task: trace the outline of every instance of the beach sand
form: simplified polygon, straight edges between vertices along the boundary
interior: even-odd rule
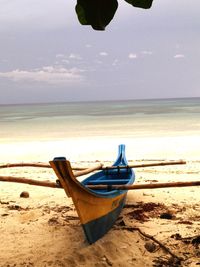
[[[112,266],[200,266],[200,251],[199,247],[200,237],[200,202],[199,187],[178,188],[129,191],[125,208],[113,228],[101,239],[91,246],[86,241],[78,217],[71,200],[67,197],[62,189],[53,189],[27,185],[0,182],[0,267],[24,267],[35,266],[39,267],[50,266],[54,267],[61,266],[89,266],[93,267]],[[182,165],[136,169],[136,183],[200,180],[200,162],[197,155],[187,150],[189,145],[179,149],[173,154],[173,143],[164,154],[155,153],[154,143],[145,154],[138,154],[141,143],[138,143],[138,151],[128,150],[128,159],[138,156],[135,163],[147,162],[151,159],[186,159],[188,164]],[[100,143],[98,148],[102,154],[95,154],[96,147],[87,143],[88,150],[82,150],[83,146],[76,142],[76,153],[74,153],[72,143],[68,153],[71,160],[79,165],[93,165],[92,160],[97,159],[105,161],[115,159],[116,151],[115,141],[106,147],[107,151],[112,147],[111,154],[103,154],[104,147]],[[58,156],[58,151],[48,151],[48,147],[58,148],[55,143],[50,146],[50,141],[45,146],[44,153],[38,157],[40,144],[33,144],[31,154],[25,143],[22,150],[18,149],[19,153],[17,153],[17,143],[14,148],[15,153],[10,161],[6,155],[1,154],[1,163],[16,162],[22,161],[26,162],[47,161],[52,159],[51,155]],[[56,177],[51,169],[20,168],[0,169],[0,175],[8,175],[28,177],[34,179],[55,181]],[[21,191],[29,191],[29,198],[20,198]],[[12,152],[7,143],[7,156]],[[159,151],[163,151],[158,143]],[[87,158],[89,162],[84,162]]]

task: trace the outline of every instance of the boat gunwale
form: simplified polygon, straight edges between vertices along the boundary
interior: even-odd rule
[[[97,190],[91,189],[86,186],[88,181],[92,180],[90,179],[92,178],[98,174],[100,176],[105,176],[104,171],[101,171],[87,178],[81,182],[78,181],[80,186],[84,189],[88,191],[94,195],[98,196],[99,197],[114,197],[116,196],[124,193],[128,191],[126,190],[121,190],[113,189],[105,191],[99,190]],[[129,181],[123,185],[129,185],[133,184],[135,177],[134,173],[131,171],[128,175],[130,176]],[[101,181],[101,179],[98,180]]]
[[[94,195],[95,195],[98,197],[106,197],[111,198],[122,194],[127,192],[127,190],[121,190],[113,189],[105,191],[100,190],[96,190],[92,189],[86,187],[88,181],[96,179],[95,178],[95,176],[103,177],[104,176],[105,178],[107,170],[103,170],[88,177],[81,182],[80,183],[81,187],[84,188],[88,191]],[[128,167],[128,162],[125,155],[125,145],[121,144],[119,147],[117,159],[115,160],[112,166],[127,166],[127,169],[122,170],[118,170],[117,169],[117,173],[119,171],[119,176],[120,174],[120,172],[124,172],[126,171],[129,176],[129,181],[123,185],[130,185],[134,183],[135,179],[135,174],[133,170],[133,169]],[[111,175],[115,173],[116,171],[116,170],[110,170],[109,169],[110,175]],[[100,178],[99,181],[101,180]]]

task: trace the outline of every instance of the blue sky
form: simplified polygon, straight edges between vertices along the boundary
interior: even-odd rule
[[[183,0],[154,0],[152,8],[148,10],[135,8],[120,0],[118,9],[114,18],[103,32],[95,31],[89,26],[80,26],[74,10],[76,1],[56,0],[45,0],[41,1],[35,0],[0,0],[0,104],[76,101],[154,98],[183,97],[200,97],[200,21],[199,17],[200,1],[196,0],[187,1]]]

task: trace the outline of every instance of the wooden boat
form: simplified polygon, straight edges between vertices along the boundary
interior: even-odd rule
[[[132,169],[128,167],[128,164],[125,155],[125,145],[120,145],[118,156],[113,166],[127,166],[126,168],[117,168],[107,169],[98,172],[90,176],[81,182],[78,181],[74,175],[69,161],[64,158],[56,158],[52,161],[50,163],[67,195],[72,198],[87,239],[90,244],[95,242],[108,232],[115,222],[119,215],[125,203],[127,192],[127,190],[115,190],[109,189],[109,185],[119,184],[124,185],[131,185],[134,181],[135,175]],[[100,185],[108,185],[107,189],[100,190],[87,188],[87,185]]]

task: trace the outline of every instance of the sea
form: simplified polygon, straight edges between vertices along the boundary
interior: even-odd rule
[[[106,144],[124,143],[131,144],[132,148],[137,145],[137,151],[144,151],[148,149],[148,140],[154,140],[154,145],[149,145],[151,152],[154,146],[157,146],[173,139],[172,147],[180,140],[187,143],[187,150],[190,142],[195,148],[200,150],[200,98],[178,98],[176,99],[162,99],[115,101],[80,102],[62,103],[34,104],[12,105],[0,105],[0,147],[5,144],[10,145],[18,143],[28,144],[32,142],[43,144],[46,142],[56,142],[62,144],[66,143],[66,148],[70,141],[75,145],[79,144],[82,150],[81,145],[85,144],[84,149],[96,149],[95,144],[105,148],[102,142],[106,141]],[[179,152],[180,152],[181,143],[179,141]],[[199,153],[195,150],[195,157]]]

